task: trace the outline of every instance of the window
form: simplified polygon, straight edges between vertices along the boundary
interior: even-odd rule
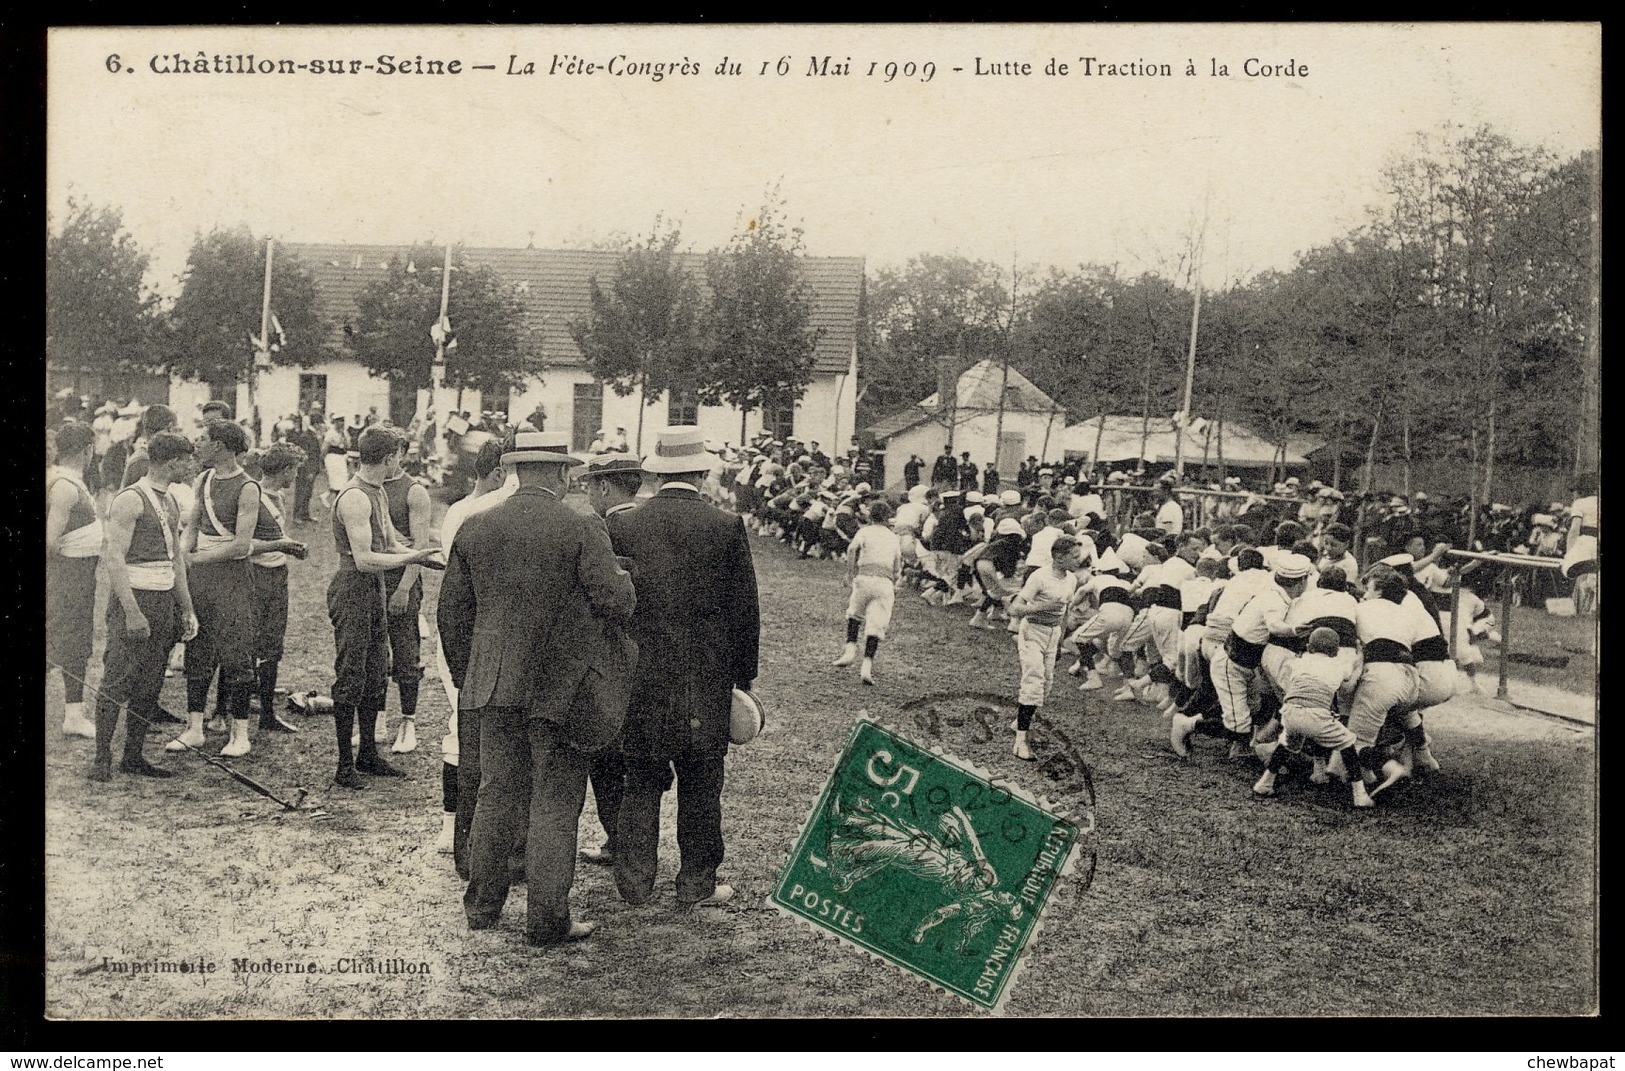
[[[789,405],[771,406],[764,408],[764,429],[771,433],[772,439],[782,441],[786,440],[795,435],[794,404]]]
[[[298,409],[303,414],[308,413],[315,409],[325,415],[327,411],[327,376],[323,374],[302,374],[299,376]]]
[[[573,386],[572,431],[572,450],[583,451],[588,449],[602,425],[603,415],[603,385],[595,381],[587,383],[578,383]]]
[[[691,391],[671,390],[668,395],[668,413],[667,420],[668,426],[687,425],[697,425],[699,406],[696,394]]]
[[[511,423],[517,423],[510,409],[512,394],[511,387],[503,386],[482,392],[482,409],[495,413],[500,412],[508,415]]]

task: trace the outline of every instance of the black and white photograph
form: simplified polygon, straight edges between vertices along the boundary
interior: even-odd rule
[[[1597,679],[1600,594],[1601,26],[1593,23],[1370,23],[56,27],[46,34],[44,1016],[55,1021],[1120,1017],[1595,1017],[1599,1004]]]

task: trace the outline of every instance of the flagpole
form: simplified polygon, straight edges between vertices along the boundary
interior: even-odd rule
[[[257,377],[261,363],[269,365],[270,347],[270,318],[274,239],[267,238],[262,305],[261,331],[259,338],[259,349],[251,366],[247,386],[249,418],[254,428],[257,442],[260,423],[258,416],[256,394]]]
[[[431,401],[443,386],[445,370],[445,339],[443,331],[437,341],[436,355],[432,369],[432,388]],[[443,324],[448,314],[449,304],[449,284],[451,269],[452,248],[449,242],[446,249],[442,275],[442,283],[438,322]]]

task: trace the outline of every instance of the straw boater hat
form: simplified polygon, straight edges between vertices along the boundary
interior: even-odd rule
[[[1022,497],[1019,491],[1012,489],[1007,489],[999,493],[999,504],[1006,507],[1019,506],[1022,500]]]
[[[587,478],[615,473],[632,472],[642,473],[641,465],[638,460],[623,453],[616,452],[595,455],[585,459],[585,468],[579,475]]]
[[[541,432],[519,432],[514,436],[513,447],[502,455],[501,463],[504,468],[512,465],[530,463],[551,463],[571,466],[581,464],[568,453],[569,439],[565,433]]]
[[[644,457],[642,468],[644,472],[660,475],[692,473],[710,470],[714,457],[707,448],[700,428],[692,426],[678,426],[657,431],[654,452]]]

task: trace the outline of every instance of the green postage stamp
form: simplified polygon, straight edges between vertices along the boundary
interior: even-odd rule
[[[1007,1000],[1049,900],[1074,857],[1081,829],[1027,794],[956,759],[918,745],[860,715],[834,771],[822,791],[770,898],[771,905],[924,979],[978,1007],[998,1011]]]

